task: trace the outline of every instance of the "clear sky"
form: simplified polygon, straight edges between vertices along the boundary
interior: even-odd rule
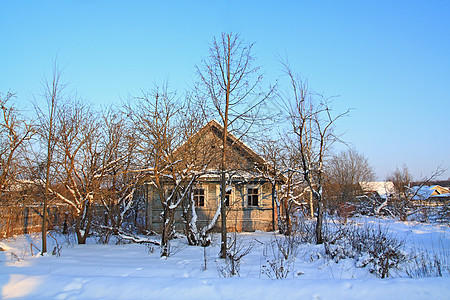
[[[351,116],[338,123],[338,130],[345,133],[343,138],[367,157],[381,180],[396,168],[406,164],[416,179],[428,175],[440,165],[450,168],[450,126],[448,117],[450,112],[450,1],[204,1],[122,1],[88,0],[42,1],[0,0],[0,92],[17,92],[17,101],[25,108],[29,107],[32,95],[40,95],[43,77],[51,74],[52,62],[57,55],[59,65],[64,67],[63,77],[80,96],[94,103],[105,105],[118,103],[129,95],[138,96],[141,89],[151,89],[154,83],[160,83],[166,80],[181,94],[191,85],[194,78],[194,68],[207,54],[210,41],[222,32],[240,33],[242,38],[255,43],[256,62],[262,66],[267,80],[272,81],[281,74],[276,54],[287,55],[294,70],[307,79],[311,88],[328,96],[337,96],[334,107],[340,112],[352,107]],[[449,170],[441,178],[450,178]]]

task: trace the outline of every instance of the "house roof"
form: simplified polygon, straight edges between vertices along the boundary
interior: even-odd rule
[[[245,143],[239,139],[232,133],[229,131],[227,131],[227,135],[228,139],[232,141],[232,145],[237,148],[239,148],[244,151],[247,155],[255,161],[261,164],[266,164],[266,161],[251,148]],[[204,128],[206,128],[209,126],[217,129],[221,134],[223,131],[223,127],[217,120],[213,119],[206,124]]]
[[[227,139],[230,145],[236,149],[240,150],[240,152],[244,154],[253,161],[258,163],[262,165],[266,164],[266,161],[252,149],[233,134],[229,131],[227,131]],[[199,130],[184,143],[174,151],[178,152],[182,150],[186,144],[198,137],[203,135],[210,130],[215,131],[216,134],[221,135],[223,131],[223,127],[216,119],[211,120]]]
[[[263,171],[262,169],[266,168],[268,164],[266,160],[258,154],[249,146],[238,138],[232,133],[229,130],[227,133],[227,144],[235,150],[237,150],[241,156],[245,157],[248,161],[252,162],[261,169],[258,171]],[[206,135],[208,132],[212,131],[218,138],[222,138],[223,127],[217,120],[213,119],[206,124],[199,130],[188,139],[188,140],[175,150],[177,152],[182,151],[191,142],[193,142],[199,138]],[[248,172],[243,175],[239,176],[244,178],[247,177],[251,177]]]
[[[393,182],[387,181],[379,181],[375,182],[360,182],[360,185],[363,191],[367,193],[376,192],[383,198],[387,195],[395,193],[395,190]]]
[[[410,192],[413,196],[412,199],[415,200],[425,200],[430,198],[431,197],[446,197],[450,196],[450,190],[437,185],[429,186],[425,185],[423,186],[415,186],[411,187]]]

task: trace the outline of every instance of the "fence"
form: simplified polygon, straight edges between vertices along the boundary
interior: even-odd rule
[[[42,207],[37,205],[30,205],[28,206],[0,206],[0,238],[4,238],[19,234],[26,234],[34,232],[40,232],[42,227]],[[52,206],[48,208],[48,229],[52,229],[56,226],[61,226],[68,217],[66,206]]]

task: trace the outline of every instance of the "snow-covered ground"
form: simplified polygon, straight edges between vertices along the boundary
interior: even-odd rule
[[[172,256],[165,258],[160,258],[158,246],[148,247],[142,244],[131,244],[111,245],[96,244],[93,238],[85,245],[76,245],[72,236],[55,236],[62,246],[59,256],[51,254],[55,244],[52,238],[48,238],[50,254],[39,256],[35,248],[31,249],[31,243],[40,248],[40,235],[24,235],[0,241],[0,246],[4,251],[0,251],[0,298],[39,299],[384,299],[450,299],[450,275],[448,270],[450,243],[449,228],[445,226],[361,218],[352,221],[368,224],[380,224],[394,236],[405,241],[405,251],[426,251],[439,254],[447,266],[442,277],[422,278],[409,278],[403,269],[395,271],[389,279],[379,279],[367,268],[356,268],[356,259],[342,259],[337,263],[324,256],[324,247],[311,244],[301,244],[287,278],[278,280],[270,279],[262,270],[267,267],[267,260],[272,256],[271,243],[275,238],[274,233],[244,233],[236,235],[242,243],[244,251],[249,245],[253,247],[248,255],[242,258],[239,277],[223,278],[228,272],[223,260],[216,258],[219,251],[219,237],[214,235],[213,246],[207,248],[187,246],[184,239],[177,239],[171,243]]]

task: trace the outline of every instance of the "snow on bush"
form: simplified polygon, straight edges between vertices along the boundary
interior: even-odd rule
[[[402,265],[407,261],[408,255],[403,249],[405,245],[404,241],[389,235],[387,227],[383,228],[380,224],[376,227],[365,224],[364,226],[353,225],[341,226],[332,234],[324,244],[326,254],[337,263],[339,260],[349,258],[356,259],[356,266],[361,268],[368,267],[370,272],[381,278],[385,278],[389,277],[392,271],[397,269],[401,269]]]
[[[411,256],[410,262],[407,267],[406,270],[407,275],[412,278],[429,277],[435,277],[450,276],[450,251],[444,248],[442,244],[440,244],[438,249],[434,248],[431,250],[422,249],[414,250]]]
[[[224,263],[217,263],[217,269],[220,276],[225,278],[230,277],[240,276],[240,268],[242,260],[245,256],[249,255],[252,250],[254,246],[253,242],[245,243],[243,239],[234,231],[228,239],[227,256]]]
[[[292,273],[293,267],[299,251],[300,239],[297,235],[279,236],[275,236],[270,242],[266,244],[263,250],[263,262],[261,266],[261,273],[272,279],[280,279],[287,278],[290,273]]]

